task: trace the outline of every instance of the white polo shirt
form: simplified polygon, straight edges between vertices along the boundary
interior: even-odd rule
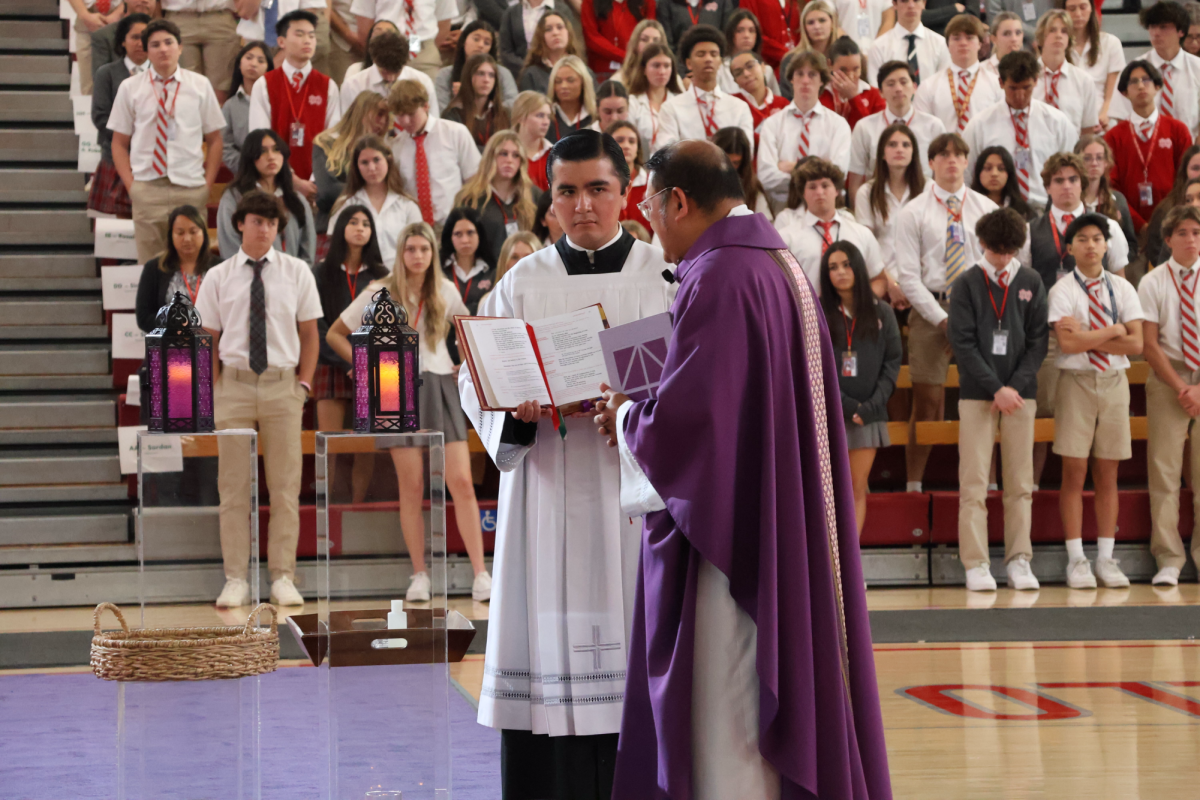
[[[161,0],[161,8],[165,12],[185,11],[199,13],[207,13],[217,11],[235,11],[235,5],[233,0]]]
[[[1006,99],[996,76],[977,62],[970,67],[963,69],[953,64],[923,81],[914,98],[913,105],[919,111],[935,116],[943,123],[944,131],[961,133],[954,97],[962,97],[958,94],[962,81],[962,72],[967,73],[966,83],[970,87],[974,83],[967,106],[967,121],[996,103]],[[954,95],[951,90],[952,79],[955,85]]]
[[[892,124],[904,122],[917,137],[918,151],[913,156],[922,166],[927,178],[931,173],[927,152],[932,140],[946,131],[943,122],[936,116],[911,108],[907,117],[895,117],[886,109],[861,119],[854,128],[852,133],[849,171],[868,178],[873,177],[878,144],[884,130]]]
[[[419,371],[440,375],[448,375],[454,373],[454,362],[449,352],[445,337],[441,337],[435,342],[430,342],[425,333],[425,325],[423,319],[410,319],[408,325],[418,331],[420,345],[418,350],[419,364]],[[338,318],[352,331],[360,327],[364,310],[382,284],[372,283],[354,299]],[[451,322],[456,315],[467,316],[469,313],[453,283],[442,275],[438,276],[438,287],[445,309],[445,318]],[[431,269],[438,269],[437,265],[431,265]]]
[[[1055,153],[1072,151],[1079,136],[1078,130],[1064,113],[1037,100],[1031,100],[1026,124],[1028,133],[1030,155],[1028,200],[1045,206],[1047,196],[1041,180],[1041,169],[1046,160]],[[962,135],[970,148],[967,170],[968,175],[974,174],[975,162],[979,153],[988,147],[998,145],[1003,146],[1017,159],[1016,135],[1011,110],[1006,101],[1001,101],[973,118]]]
[[[796,218],[778,232],[790,251],[796,257],[814,288],[820,290],[820,266],[823,253],[824,241],[819,219],[807,209],[798,209]],[[830,230],[832,241],[846,241],[855,245],[863,255],[869,276],[873,279],[883,271],[883,262],[878,244],[873,234],[864,226],[852,220],[848,214],[835,213]]]
[[[1107,222],[1109,234],[1107,260],[1107,270],[1111,272],[1117,272],[1125,268],[1129,262],[1129,244],[1118,222],[1102,214]],[[1073,214],[1073,219],[1077,219],[1087,212],[1085,205],[1081,202],[1076,209],[1069,211],[1064,211],[1051,204],[1050,209],[1052,220],[1060,235],[1065,234],[1068,225],[1063,223],[1066,214]]]
[[[1170,360],[1184,361],[1180,328],[1181,298],[1176,286],[1182,291],[1184,268],[1172,257],[1164,264],[1148,272],[1141,280],[1137,291],[1145,321],[1159,325],[1158,343]],[[1193,271],[1200,267],[1200,260],[1191,267]],[[1193,283],[1194,290],[1198,287]],[[1196,279],[1192,277],[1189,282]]]
[[[258,80],[251,91],[249,115],[249,130],[268,129],[272,127],[272,108],[266,81]],[[338,85],[330,78],[327,92],[325,130],[335,126],[341,117]],[[313,69],[311,61],[302,68],[298,70],[285,60],[282,67],[288,82],[293,81],[293,77],[298,71],[301,76],[301,83],[307,80]],[[276,132],[286,136],[287,131]]]
[[[216,131],[223,131],[226,123],[212,85],[203,75],[178,67],[171,78],[175,81],[165,91],[168,112],[174,123],[174,139],[168,132],[166,176],[158,174],[153,167],[159,99],[164,93],[163,84],[154,82],[157,73],[153,67],[127,79],[120,84],[108,122],[109,130],[130,136],[130,162],[135,181],[152,181],[165,176],[175,185],[192,189],[206,184],[203,145],[204,136]]]
[[[364,205],[371,214],[384,266],[390,271],[394,268],[397,251],[397,240],[400,233],[407,225],[422,222],[422,216],[418,205],[408,198],[389,190],[381,210],[375,211],[365,187],[348,198],[339,208],[338,213],[330,218],[328,233],[332,235],[336,225],[346,207],[356,205]],[[415,184],[409,184],[409,190],[415,190]]]
[[[801,112],[794,103],[764,121],[760,127],[760,133],[757,172],[760,181],[773,201],[781,206],[786,202],[790,175],[777,168],[780,161],[795,161],[799,159],[799,149],[803,127],[800,117]],[[818,102],[811,111],[813,115],[808,125],[808,155],[820,157],[836,165],[845,172],[849,171],[851,151],[851,128],[844,118]],[[749,114],[749,109],[743,104]]]
[[[1090,45],[1086,39],[1082,42],[1082,49],[1073,53],[1075,66],[1086,71],[1093,81],[1097,101],[1102,107],[1108,75],[1118,74],[1124,69],[1126,62],[1122,43],[1114,34],[1101,31],[1099,51],[1095,65],[1089,65],[1088,60]],[[1114,89],[1114,102],[1122,96]]]
[[[268,262],[262,272],[265,294],[268,367],[281,369],[296,368],[300,359],[300,339],[296,324],[322,317],[323,313],[312,268],[303,260],[281,253],[273,248],[266,255]],[[249,330],[250,296],[254,273],[250,258],[240,248],[234,256],[208,270],[195,303],[204,327],[220,332],[219,357],[224,366],[249,370]]]
[[[658,116],[658,130],[653,150],[657,150],[685,139],[706,140],[709,136],[699,103],[713,104],[712,123],[710,127],[712,132],[724,127],[740,127],[753,147],[754,131],[752,115],[748,106],[740,99],[716,87],[712,92],[704,92],[694,85],[689,90],[670,96],[662,106]]]
[[[1093,82],[1088,73],[1076,66],[1064,61],[1057,73],[1057,108],[1065,114],[1075,127],[1077,136],[1082,128],[1090,128],[1098,125],[1100,102],[1093,90]],[[1047,94],[1052,73],[1039,63],[1040,71],[1033,98],[1047,103]]]
[[[917,37],[915,41],[917,58],[922,84],[931,76],[943,70],[951,64],[950,55],[944,37],[920,24],[912,33]],[[898,24],[876,39],[867,53],[868,66],[867,77],[872,86],[878,88],[876,80],[879,67],[890,61],[896,60],[907,62],[908,44],[906,37],[910,32]]]
[[[399,30],[411,39],[415,36],[421,44],[434,39],[438,32],[438,22],[455,18],[459,14],[455,0],[413,0],[413,12],[410,17],[406,0],[353,0],[350,11],[357,16],[369,18],[375,21],[388,20],[396,24]]]
[[[1068,315],[1078,321],[1083,330],[1091,330],[1089,297],[1078,281],[1088,284],[1088,279],[1076,268],[1071,275],[1065,276],[1052,287],[1048,296],[1049,314],[1048,321],[1052,325]],[[1145,319],[1138,293],[1128,281],[1117,275],[1102,273],[1101,277],[1113,291],[1111,296],[1107,287],[1100,287],[1101,305],[1111,313],[1111,303],[1115,297],[1117,321],[1123,323]],[[1060,350],[1054,363],[1058,369],[1099,371],[1091,362],[1086,352],[1067,354]],[[1108,354],[1109,369],[1127,369],[1131,364],[1125,355]],[[1105,323],[1112,324],[1112,316],[1106,316]]]
[[[479,169],[481,155],[470,132],[463,124],[443,119],[430,119],[425,127],[424,149],[429,167],[431,197],[436,222],[441,225],[454,207],[454,199],[465,181]],[[394,157],[413,196],[417,198],[416,165],[416,145],[411,135],[404,131],[399,131],[392,144]]]
[[[345,115],[359,95],[365,91],[372,91],[386,98],[395,82],[384,81],[377,66],[373,65],[367,69],[345,78],[340,90],[340,115]],[[433,118],[439,117],[439,109],[435,84],[425,73],[406,65],[399,74],[396,82],[403,80],[413,80],[419,82],[426,89],[429,99],[429,115]]]

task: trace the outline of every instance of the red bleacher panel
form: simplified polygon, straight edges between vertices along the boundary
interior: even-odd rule
[[[860,541],[861,546],[902,546],[928,543],[930,539],[930,496],[924,493],[885,492],[868,495],[866,520]]]

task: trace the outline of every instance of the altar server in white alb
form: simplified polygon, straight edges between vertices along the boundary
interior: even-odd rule
[[[745,132],[749,141],[755,142],[753,118],[748,105],[739,98],[720,89],[718,85],[718,76],[727,48],[725,37],[721,32],[709,25],[695,25],[680,39],[678,56],[690,73],[692,84],[686,91],[670,96],[660,109],[658,133],[654,140],[655,150],[685,139],[709,139],[722,127],[739,127]]]
[[[478,713],[479,723],[500,730],[503,798],[610,797],[618,734],[621,723],[642,527],[621,512],[619,455],[596,435],[589,412],[565,420],[566,438],[555,429],[550,408],[523,402],[514,413],[483,412],[469,370],[459,370],[459,384],[463,408],[502,474],[485,671]],[[565,233],[554,246],[525,257],[508,272],[479,307],[479,315],[539,320],[601,303],[611,327],[668,311],[675,293],[660,249],[636,240],[619,225],[630,175],[621,147],[607,134],[581,130],[556,142],[548,157],[553,210]]]

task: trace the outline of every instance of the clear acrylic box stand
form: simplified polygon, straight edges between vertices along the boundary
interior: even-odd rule
[[[449,664],[471,625],[447,608],[444,448],[442,432],[372,434],[316,433],[318,612],[310,630],[320,644],[319,670],[327,712],[324,723],[329,745],[328,800],[360,800],[385,797],[409,800],[447,800],[451,797],[450,682]],[[411,480],[418,468],[424,486],[420,530],[424,559],[431,581],[430,602],[406,604],[407,632],[401,633],[388,616],[392,601],[404,599],[412,569],[400,524],[401,510],[393,468],[397,463]],[[365,500],[354,501],[345,479],[354,459],[374,459],[375,474]]]
[[[217,624],[242,626],[260,596],[259,566],[257,433],[252,430],[228,430],[199,434],[165,434],[142,431],[138,433],[138,472],[139,502],[136,531],[139,566],[139,592],[142,627],[191,627]],[[258,800],[261,796],[260,738],[260,676],[232,680],[119,683],[118,689],[117,800],[192,800],[203,797],[224,800]],[[220,611],[222,623],[174,619],[173,609],[151,609],[152,622],[147,623],[147,606],[166,601],[213,604],[224,583],[220,541],[218,473],[218,453],[229,459],[246,458],[248,478],[233,497],[226,498],[239,514],[244,508],[249,534],[248,572],[251,600],[247,607]],[[264,614],[258,624],[269,625],[269,615]]]

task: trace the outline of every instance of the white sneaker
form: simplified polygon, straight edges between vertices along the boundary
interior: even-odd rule
[[[1175,567],[1162,567],[1156,574],[1152,580],[1152,585],[1173,586],[1177,586],[1179,581],[1180,569]]]
[[[1036,590],[1040,588],[1040,584],[1033,574],[1028,561],[1025,556],[1018,556],[1006,565],[1009,587],[1018,590]]]
[[[997,585],[995,580],[990,571],[990,567],[985,564],[966,570],[966,584],[968,591],[975,592],[996,591]]]
[[[1070,561],[1067,568],[1067,585],[1073,589],[1097,589],[1097,582],[1088,559],[1084,558]]]
[[[226,583],[216,602],[217,608],[229,608],[247,606],[250,601],[250,591],[248,582],[243,579],[234,579],[230,578]]]
[[[472,600],[479,602],[486,602],[490,601],[492,581],[490,574],[486,570],[476,575],[474,579],[472,591]]]
[[[1130,585],[1129,580],[1119,568],[1119,562],[1115,559],[1102,557],[1098,557],[1095,566],[1096,576],[1101,584],[1108,588],[1124,588]]]
[[[270,592],[270,602],[277,606],[303,606],[305,601],[296,588],[291,578],[285,576],[275,580],[272,584]]]
[[[405,598],[407,602],[429,602],[431,595],[431,582],[427,572],[422,571],[413,575]]]

